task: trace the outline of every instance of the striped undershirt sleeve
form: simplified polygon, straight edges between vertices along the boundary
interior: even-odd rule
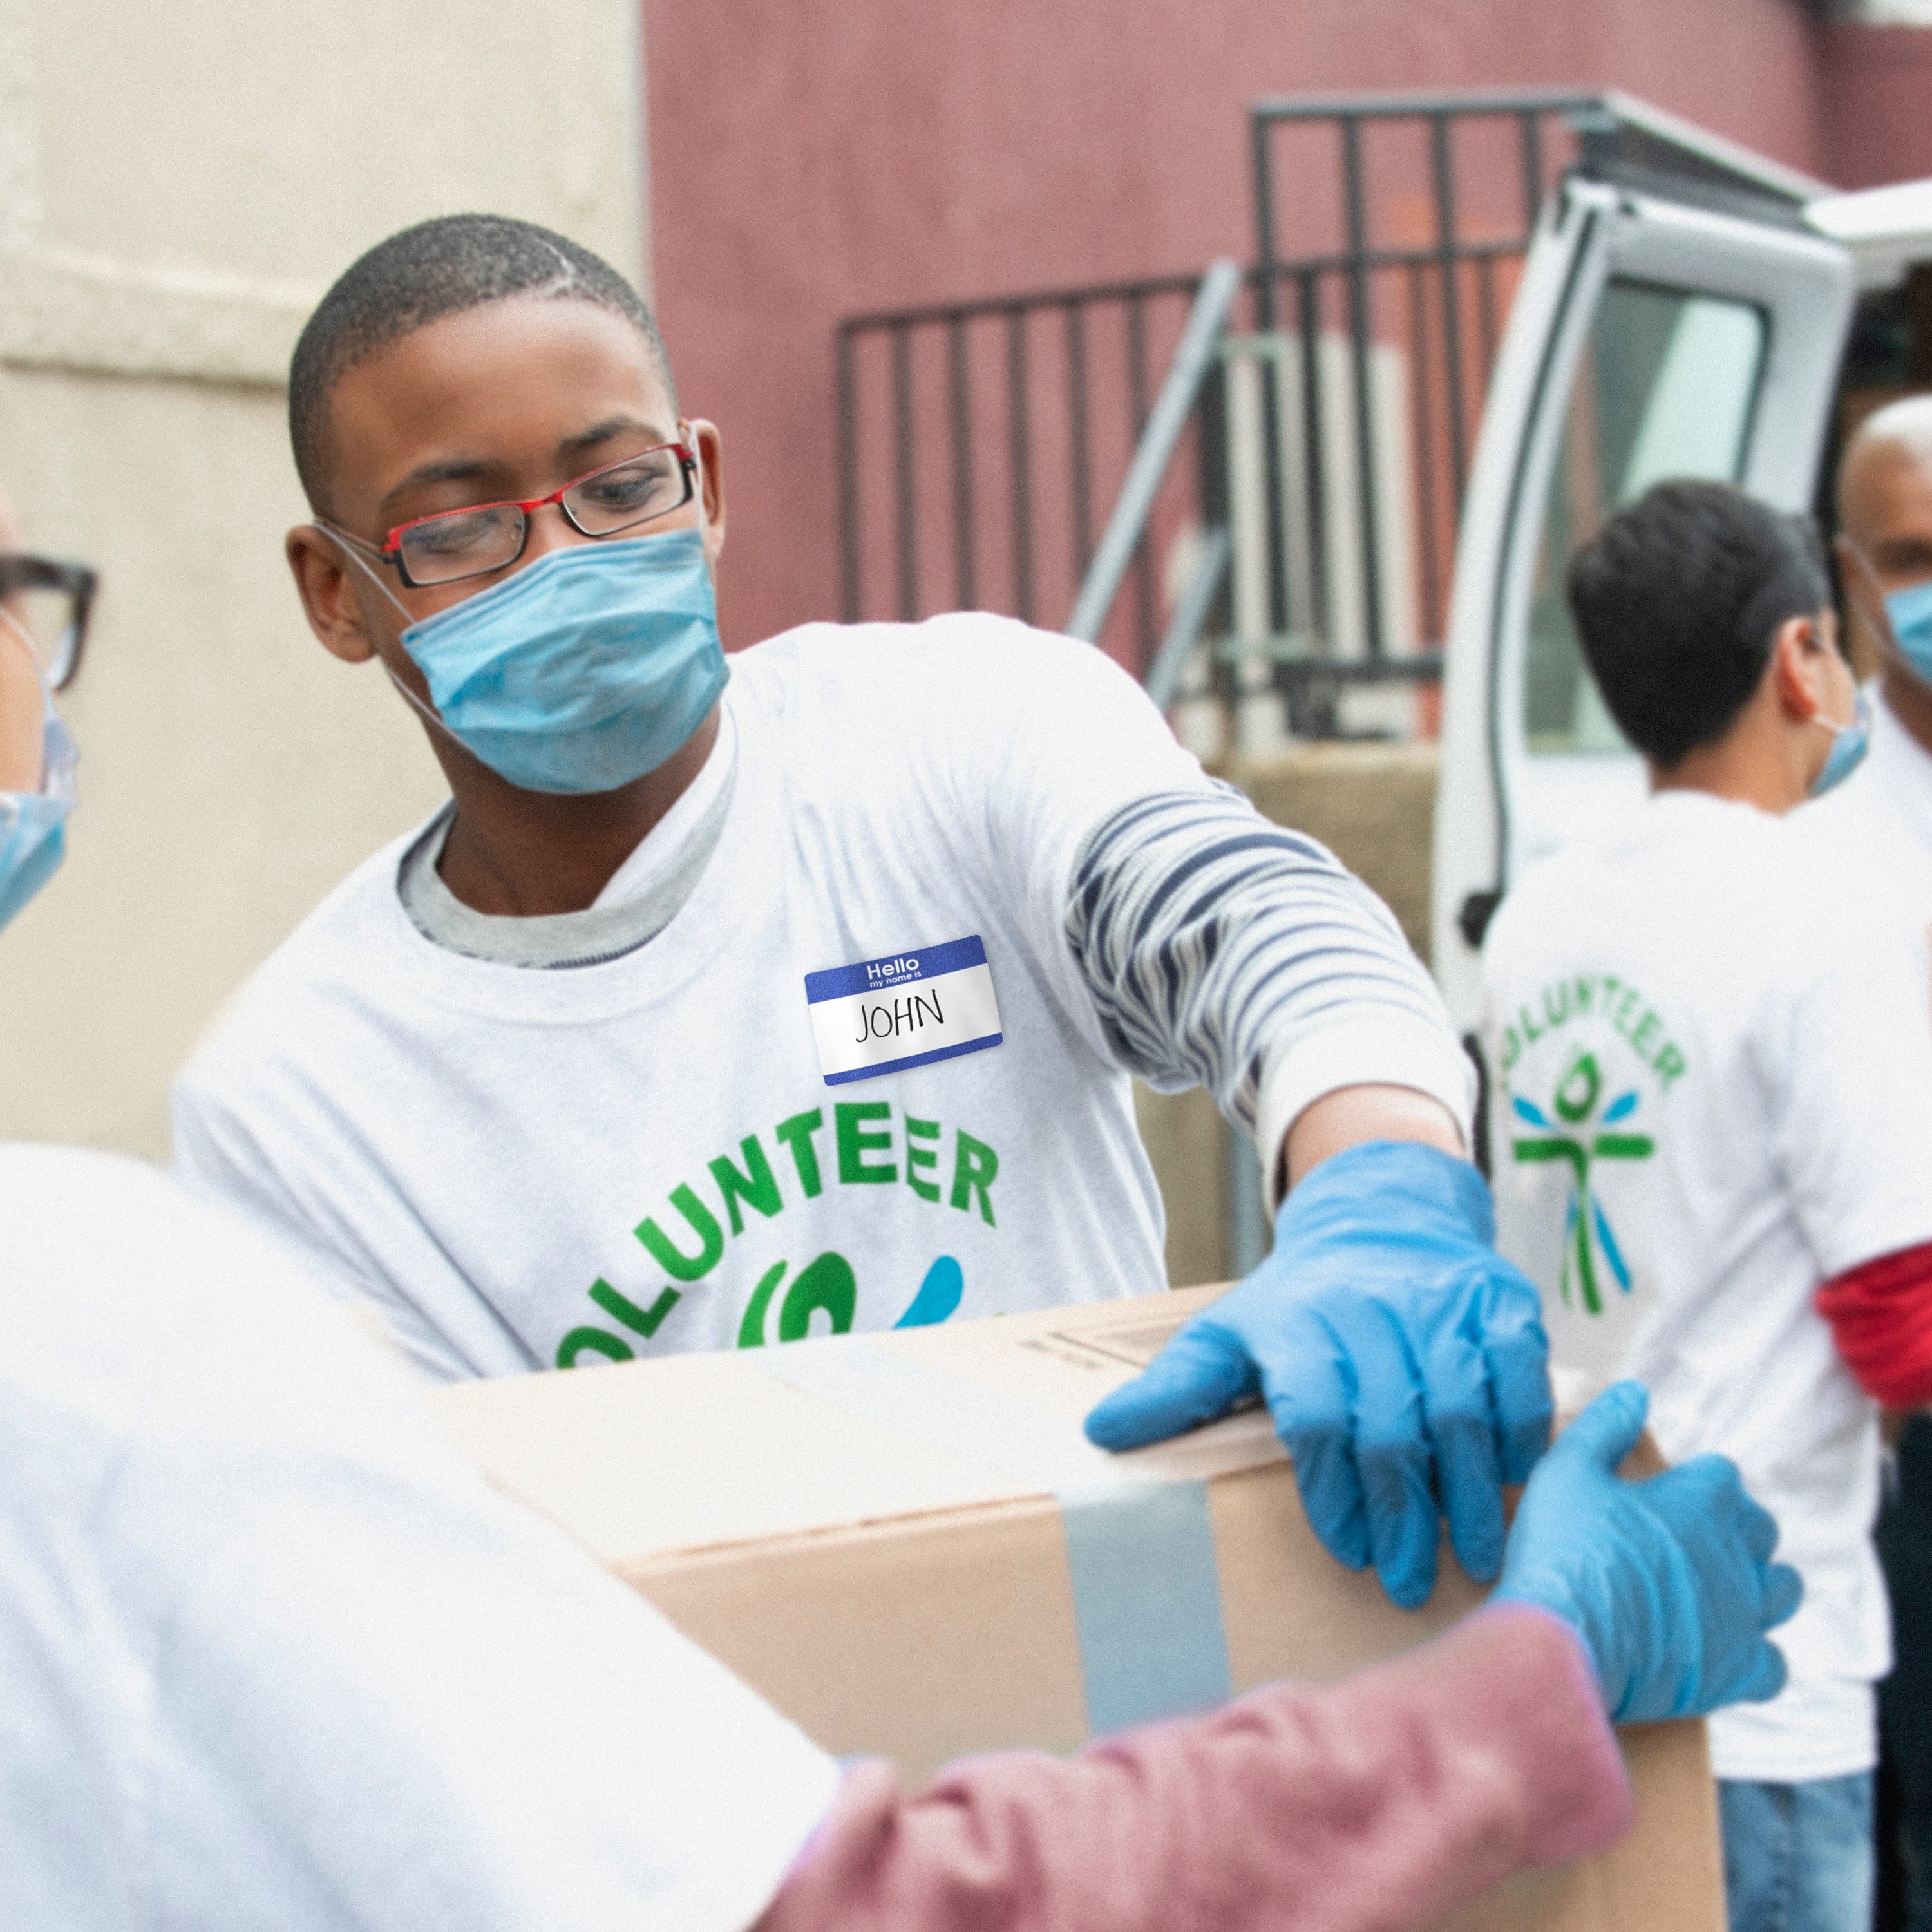
[[[1219,784],[1212,789],[1145,796],[1108,814],[1086,835],[1076,855],[1065,928],[1110,1041],[1126,1066],[1162,1091],[1203,1084],[1232,1124],[1254,1136],[1267,1172],[1292,1121],[1312,1101],[1339,1088],[1371,1082],[1414,1088],[1442,1101],[1468,1132],[1473,1076],[1435,986],[1384,905],[1316,841],[1265,820],[1239,793]]]

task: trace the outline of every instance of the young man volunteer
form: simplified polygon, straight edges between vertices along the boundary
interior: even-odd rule
[[[1814,829],[1858,862],[1880,868],[1910,918],[1932,932],[1932,397],[1919,396],[1894,404],[1868,417],[1846,447],[1837,482],[1839,572],[1848,621],[1864,630],[1881,664],[1870,754],[1852,780],[1805,814]],[[1910,1932],[1932,1932],[1932,1418],[1916,1414],[1904,1420],[1876,1535],[1893,1616],[1894,1668],[1878,1691],[1882,1733],[1900,1796]],[[1909,1407],[1912,1392],[1910,1377],[1883,1398],[1894,1408]]]
[[[1520,1866],[1586,1855],[1619,1835],[1630,1801],[1606,1714],[1643,1718],[1775,1692],[1784,1665],[1762,1633],[1790,1612],[1798,1579],[1770,1559],[1776,1527],[1716,1457],[1632,1485],[1612,1474],[1642,1424],[1642,1391],[1612,1390],[1540,1462],[1521,1502],[1496,1602],[1450,1635],[1340,1686],[1260,1690],[1218,1714],[1118,1738],[1070,1762],[1013,1754],[960,1766],[922,1796],[902,1798],[883,1766],[838,1766],[552,1527],[495,1494],[434,1423],[414,1382],[346,1318],[292,1251],[136,1162],[94,1154],[16,1146],[0,1156],[0,1924],[118,1932],[162,1925],[314,1932],[350,1925],[404,1932],[935,1932],[1375,1927],[1434,1918]],[[74,758],[49,692],[76,669],[89,576],[16,551],[0,514],[0,926],[52,874],[73,793]],[[68,596],[74,625],[44,657],[9,594]]]
[[[1442,1516],[1472,1574],[1493,1576],[1502,1546],[1502,1485],[1522,1480],[1548,1433],[1549,1396],[1533,1288],[1493,1253],[1487,1192],[1462,1152],[1471,1076],[1431,984],[1384,908],[1325,854],[1206,779],[1133,683],[1092,649],[980,614],[908,626],[808,626],[725,661],[711,592],[726,524],[718,431],[680,416],[661,344],[635,292],[596,256],[527,224],[466,215],[406,230],[353,264],[318,307],[294,353],[290,406],[296,462],[316,519],[290,533],[287,552],[311,627],[339,658],[378,663],[422,717],[454,794],[448,808],[352,875],[259,973],[178,1082],[174,1124],[182,1171],[327,1252],[431,1374],[456,1378],[978,1316],[1162,1287],[1160,1204],[1130,1112],[1130,1070],[1166,1088],[1202,1082],[1257,1144],[1282,1215],[1273,1257],[1091,1420],[1097,1442],[1132,1448],[1264,1394],[1328,1546],[1413,1604],[1430,1588]]]
[[[1885,1598],[1870,1540],[1879,1486],[1876,1394],[1932,1396],[1932,970],[1923,928],[1902,916],[1881,882],[1784,815],[1849,771],[1864,749],[1866,716],[1836,641],[1822,558],[1809,532],[1724,484],[1664,483],[1615,517],[1571,563],[1569,595],[1585,654],[1611,714],[1650,766],[1652,798],[1627,824],[1528,872],[1504,903],[1485,950],[1489,1046],[1505,1092],[1496,1190],[1504,1246],[1538,1276],[1556,1360],[1649,1383],[1658,1440],[1670,1456],[1722,1450],[1778,1512],[1807,1598],[1788,1639],[1790,1683],[1775,1702],[1713,1720],[1733,1932],[1870,1925],[1874,1684],[1888,1664]]]

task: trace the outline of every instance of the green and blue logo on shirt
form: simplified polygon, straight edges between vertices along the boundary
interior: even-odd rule
[[[1590,1316],[1605,1312],[1604,1276],[1625,1295],[1634,1289],[1633,1274],[1596,1188],[1604,1164],[1647,1162],[1656,1152],[1655,1137],[1635,1119],[1642,1103],[1640,1084],[1609,1095],[1604,1066],[1635,1059],[1638,1082],[1654,1081],[1660,1101],[1687,1070],[1686,1054],[1663,1016],[1629,980],[1616,974],[1583,973],[1550,981],[1532,1000],[1519,1006],[1502,1029],[1501,1071],[1517,1122],[1532,1131],[1514,1138],[1510,1149],[1518,1164],[1562,1162],[1570,1169],[1560,1287],[1565,1305],[1576,1304]],[[1526,1055],[1540,1064],[1560,1046],[1568,1048],[1546,1103],[1522,1093]],[[1584,1040],[1562,1036],[1580,1025]],[[1556,1036],[1540,1055],[1536,1048]]]
[[[1594,1256],[1600,1252],[1621,1291],[1629,1293],[1632,1278],[1604,1210],[1592,1190],[1592,1163],[1604,1160],[1646,1160],[1654,1153],[1654,1140],[1647,1134],[1616,1130],[1637,1110],[1640,1097],[1634,1088],[1616,1097],[1595,1118],[1603,1082],[1595,1055],[1586,1052],[1577,1054],[1556,1088],[1551,1104],[1556,1121],[1520,1095],[1511,1095],[1513,1108],[1522,1121],[1540,1132],[1514,1141],[1512,1150],[1518,1162],[1564,1160],[1573,1169],[1573,1185],[1568,1208],[1561,1288],[1566,1304],[1571,1300],[1573,1277],[1585,1312],[1594,1316],[1603,1310]]]

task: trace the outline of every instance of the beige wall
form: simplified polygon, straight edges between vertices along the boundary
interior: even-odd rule
[[[0,0],[0,473],[30,547],[93,562],[104,591],[82,682],[64,707],[83,756],[66,868],[0,939],[0,1134],[164,1151],[166,1083],[219,1004],[337,878],[441,796],[440,778],[410,716],[372,667],[350,670],[324,656],[303,626],[280,557],[281,532],[304,514],[286,452],[280,380],[299,322],[326,284],[364,247],[415,218],[475,207],[544,220],[638,274],[646,260],[639,8],[634,0],[290,0],[272,8],[236,0]]]

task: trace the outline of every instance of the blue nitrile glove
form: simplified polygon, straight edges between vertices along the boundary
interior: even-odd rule
[[[1642,1433],[1648,1399],[1641,1384],[1626,1381],[1612,1386],[1565,1430],[1531,1477],[1510,1534],[1498,1600],[1540,1605],[1576,1630],[1592,1657],[1611,1718],[1621,1723],[1700,1714],[1731,1702],[1762,1701],[1775,1695],[1786,1681],[1785,1659],[1763,1634],[1791,1616],[1802,1598],[1802,1581],[1794,1568],[1770,1561],[1779,1533],[1774,1518],[1748,1494],[1729,1459],[1707,1454],[1645,1480],[1624,1483],[1614,1472]]]
[[[1419,1606],[1432,1592],[1442,1514],[1462,1566],[1479,1582],[1497,1575],[1504,1549],[1502,1486],[1524,1482],[1548,1441],[1552,1406],[1538,1290],[1494,1251],[1492,1205],[1484,1180],[1468,1162],[1420,1143],[1377,1142],[1352,1147],[1320,1162],[1295,1186],[1280,1212],[1274,1252],[1243,1283],[1184,1326],[1141,1376],[1102,1401],[1086,1420],[1090,1439],[1109,1450],[1133,1449],[1202,1424],[1258,1393],[1292,1457],[1310,1523],[1333,1554],[1355,1569],[1373,1560],[1390,1598],[1403,1608]]]

